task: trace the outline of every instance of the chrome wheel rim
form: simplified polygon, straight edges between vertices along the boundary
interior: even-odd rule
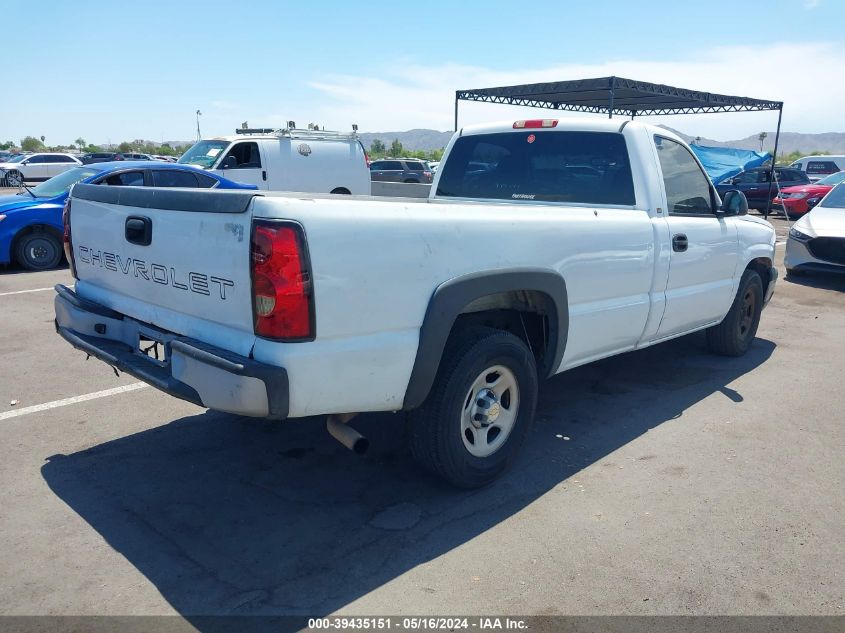
[[[473,382],[464,400],[461,416],[461,436],[465,447],[471,455],[482,458],[492,455],[503,446],[511,432],[516,420],[519,404],[519,387],[515,376],[511,370],[501,364],[483,370]]]

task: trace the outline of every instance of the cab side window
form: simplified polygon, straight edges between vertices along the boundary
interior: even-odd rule
[[[172,187],[197,188],[198,184],[197,179],[194,174],[176,170],[152,170],[152,176],[153,186],[158,187]]]
[[[255,142],[238,142],[229,151],[224,159],[222,164],[227,164],[229,169],[249,169],[262,167],[258,144]]]
[[[109,175],[97,184],[112,186],[144,186],[144,177],[142,171],[130,171]]]
[[[672,140],[655,135],[654,140],[657,150],[667,197],[668,212],[672,214],[712,214],[713,210],[712,190],[709,181],[689,151],[682,145]]]

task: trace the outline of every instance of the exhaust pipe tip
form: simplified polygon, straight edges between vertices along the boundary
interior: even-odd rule
[[[361,436],[360,438],[355,441],[352,448],[353,452],[359,455],[362,455],[368,451],[370,443],[366,437]]]
[[[344,424],[354,416],[347,414],[343,415],[330,415],[327,419],[326,426],[329,434],[347,448],[356,454],[361,455],[367,452],[370,443],[369,440],[354,429]]]

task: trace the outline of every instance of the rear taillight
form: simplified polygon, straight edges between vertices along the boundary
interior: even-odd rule
[[[72,274],[75,279],[78,279],[74,260],[72,244],[71,221],[71,199],[69,196],[65,203],[62,214],[63,230],[63,249]]]
[[[253,225],[251,245],[251,257],[254,327],[255,335],[290,342],[294,341],[311,340],[315,337],[315,324],[312,285],[304,234],[301,225],[288,222],[257,221]]]

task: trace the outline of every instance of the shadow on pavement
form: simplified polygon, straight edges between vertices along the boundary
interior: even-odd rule
[[[595,363],[559,375],[542,386],[537,422],[516,464],[503,478],[485,489],[470,492],[453,490],[425,473],[411,459],[404,445],[403,416],[385,414],[361,416],[354,425],[372,439],[371,452],[362,459],[345,450],[327,435],[321,418],[276,424],[211,412],[185,418],[73,454],[52,456],[41,471],[52,490],[157,587],[170,604],[202,631],[215,628],[203,615],[327,615],[408,571],[467,542],[516,513],[567,478],[656,426],[682,417],[684,410],[718,391],[737,403],[743,396],[726,386],[764,363],[775,349],[775,343],[758,338],[748,355],[737,359],[708,355],[700,334]]]

